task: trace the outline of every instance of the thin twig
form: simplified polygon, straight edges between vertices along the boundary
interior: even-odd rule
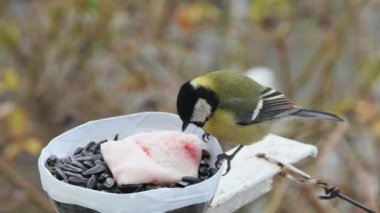
[[[1,159],[0,160],[0,173],[1,173],[12,183],[17,187],[24,191],[31,201],[42,208],[48,212],[55,212],[54,208],[45,196],[28,182],[21,178],[23,175],[20,174],[9,166],[5,160]]]
[[[325,164],[329,157],[331,152],[341,143],[342,139],[347,131],[349,130],[349,125],[347,122],[343,122],[338,125],[330,135],[328,139],[326,141],[322,146],[319,152],[317,161],[313,169],[313,171],[320,171],[321,167]],[[316,172],[311,172],[314,173]]]
[[[335,25],[330,28],[318,49],[306,64],[304,68],[301,72],[291,84],[289,84],[289,87],[297,88],[298,89],[307,83],[306,79],[308,79],[313,73],[313,72],[320,63],[318,63],[325,58],[326,54],[330,49],[329,47],[336,41],[341,38],[344,34],[346,27],[358,12],[366,5],[367,1],[359,1],[352,4],[345,12],[336,23]]]
[[[345,141],[340,145],[340,149],[338,149],[338,153],[343,157],[343,161],[348,162],[350,162],[347,167],[352,175],[353,176],[355,176],[362,187],[360,187],[366,190],[360,190],[365,193],[363,195],[366,201],[372,206],[376,206],[376,198],[375,194],[374,189],[370,183],[374,183],[372,174],[369,173],[358,160],[354,157],[355,155],[353,151],[346,141]]]
[[[298,184],[298,185],[300,188],[302,196],[306,196],[304,197],[308,198],[308,202],[310,202],[311,206],[312,204],[317,211],[318,212],[322,212],[337,213],[339,212],[336,208],[329,203],[325,202],[320,202],[320,198],[316,197],[314,192],[312,188],[308,187],[307,186],[303,184],[303,185]],[[296,182],[295,184],[297,184]]]
[[[273,197],[272,195],[268,205],[266,207],[264,212],[267,213],[274,213],[279,211],[279,207],[285,196],[286,191],[288,186],[282,182],[279,182],[276,187],[273,187]]]
[[[275,36],[274,41],[275,46],[279,62],[281,69],[281,74],[280,72],[281,79],[285,82],[286,82],[290,83],[292,78],[290,68],[289,50],[286,38],[287,31],[285,32],[279,32],[277,36]],[[288,97],[292,98],[293,94],[292,87],[285,85],[286,87],[286,91],[285,91]]]

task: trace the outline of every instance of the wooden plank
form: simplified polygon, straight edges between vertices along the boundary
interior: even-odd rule
[[[261,141],[243,148],[235,157],[231,164],[231,171],[225,176],[223,176],[220,183],[213,201],[208,211],[210,213],[217,213],[232,212],[253,201],[259,198],[271,190],[272,177],[279,172],[279,168],[276,166],[256,157],[256,154],[264,153],[273,157],[285,163],[293,164],[308,157],[315,157],[317,154],[317,148],[312,145],[302,143],[282,137],[276,135],[270,134]],[[226,153],[233,153],[232,149]]]

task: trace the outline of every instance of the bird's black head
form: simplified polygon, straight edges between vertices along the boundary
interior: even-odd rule
[[[210,118],[217,107],[219,102],[217,95],[211,90],[201,86],[196,86],[189,81],[182,85],[179,91],[177,99],[177,111],[180,117],[183,122],[182,130],[185,130],[189,123],[192,123],[199,127],[203,127],[206,121]]]

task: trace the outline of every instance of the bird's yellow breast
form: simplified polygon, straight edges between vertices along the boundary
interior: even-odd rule
[[[207,122],[205,124],[203,128],[207,132],[214,136],[219,140],[223,142],[227,142],[233,144],[243,145],[247,145],[251,144],[260,140],[269,133],[271,122],[266,122],[250,125],[243,126],[236,124],[234,119],[233,114],[224,110],[217,109]]]

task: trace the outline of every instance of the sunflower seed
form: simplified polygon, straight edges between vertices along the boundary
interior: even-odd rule
[[[78,147],[74,152],[74,155],[76,155],[80,154],[83,150],[83,148],[82,147]]]
[[[116,134],[113,140],[116,141],[118,140],[118,136],[120,135]]]
[[[66,173],[64,174],[70,177],[78,177],[83,178],[83,176],[81,174],[73,172],[67,171],[63,172]]]
[[[74,184],[77,185],[87,185],[88,180],[90,179],[86,178],[76,177],[71,177],[68,179],[68,183]]]
[[[161,188],[161,186],[152,184],[145,184],[144,190],[151,190]],[[168,186],[170,185],[166,186],[164,187],[170,187]],[[173,185],[174,187],[174,184]]]
[[[93,155],[93,153],[88,152],[84,150],[85,151],[83,151],[78,155],[81,157],[88,157]]]
[[[119,188],[120,188],[122,192],[127,193],[132,193],[137,191],[139,187],[140,189],[141,185],[142,184],[130,184],[126,185],[119,186]]]
[[[94,146],[94,153],[100,153],[100,145],[102,144],[98,143],[95,145]]]
[[[87,184],[87,188],[94,189],[96,185],[97,181],[97,179],[95,175],[92,175],[90,179],[88,180]]]
[[[104,143],[108,141],[109,140],[103,140],[97,143],[99,144],[99,145]]]
[[[99,160],[97,159],[103,160],[103,156],[100,154],[93,154],[91,153],[90,155],[80,156],[82,157],[78,157],[74,160],[81,161],[92,161]]]
[[[71,157],[65,157],[67,158],[63,158],[63,163],[66,164],[71,164],[72,160]]]
[[[65,174],[60,168],[56,168],[56,170],[58,177],[59,177],[66,181],[68,180],[66,175]]]
[[[57,157],[56,155],[52,155],[48,157],[46,161],[48,164],[52,164],[56,163],[58,158]]]
[[[92,152],[93,150],[92,151],[92,146],[96,145],[96,142],[92,141],[91,142],[87,144],[84,148],[85,152],[86,151]]]
[[[200,165],[200,167],[205,167],[209,168],[210,166],[210,164],[206,162],[204,162],[202,161]]]
[[[104,172],[97,178],[102,181],[106,179],[108,177],[110,177],[110,174],[109,174],[105,172]]]
[[[209,167],[208,176],[210,177],[217,173],[218,169],[211,167],[210,169]]]
[[[63,166],[65,164],[63,162],[59,160],[60,161],[56,161],[58,162],[54,165],[56,167],[54,168],[59,168]]]
[[[111,192],[114,193],[118,193],[118,194],[123,192],[116,186],[118,185],[115,185],[115,186],[111,188]]]
[[[207,150],[203,149],[202,150],[202,159],[210,159],[210,154]]]
[[[105,172],[109,174],[111,174],[111,171],[105,161],[103,161],[103,166],[104,164],[106,168]]]
[[[200,182],[205,180],[209,178],[207,175],[199,175],[198,177],[200,181]]]
[[[64,165],[64,163],[63,158],[59,159],[61,158],[58,158],[56,164],[57,165]]]
[[[102,165],[105,163],[101,160],[99,159],[97,159],[93,162],[95,162],[95,164]]]
[[[89,161],[85,160],[87,161],[83,161],[83,164],[91,168],[95,166],[95,163],[91,162],[93,161]]]
[[[205,166],[200,166],[199,169],[199,174],[202,174],[207,175],[208,171],[209,171],[209,167]]]
[[[115,183],[115,180],[111,177],[107,177],[104,182],[104,184],[107,188],[111,188]]]
[[[201,181],[197,178],[196,178],[189,176],[184,176],[184,178],[183,176],[181,180],[184,182],[188,182],[186,183],[193,184],[198,183]]]
[[[86,161],[93,160],[93,156],[84,156],[76,158],[77,161]]]
[[[100,144],[95,143],[91,145],[87,150],[89,152],[90,152],[94,153],[99,145]]]
[[[98,164],[93,167],[89,169],[82,173],[84,175],[90,175],[102,172],[105,170],[105,166],[100,164]]]
[[[64,166],[63,164],[61,168],[67,171],[77,172],[81,172],[86,171],[82,169],[74,166],[70,164],[65,164]]]
[[[98,159],[103,160],[103,155],[101,154],[94,154],[93,156],[93,160],[97,160]]]
[[[102,184],[98,182],[96,184],[96,189],[99,190],[105,189],[105,186]]]
[[[84,164],[78,161],[75,160],[70,163],[75,166],[84,170],[84,171],[88,169]]]
[[[55,172],[54,164],[50,165],[47,160],[46,162],[45,160],[45,167],[48,169],[50,173],[54,175],[53,172]]]
[[[174,185],[177,187],[183,188],[189,185],[189,183],[181,181],[179,182],[178,182]]]

